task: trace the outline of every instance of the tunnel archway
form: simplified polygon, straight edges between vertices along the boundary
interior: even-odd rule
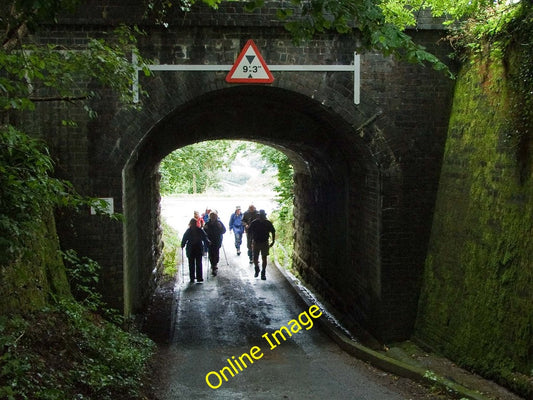
[[[147,300],[142,286],[151,283],[161,261],[161,240],[158,165],[163,158],[175,149],[201,141],[220,139],[244,140],[258,142],[274,147],[288,156],[294,168],[294,263],[301,275],[343,312],[356,314],[363,320],[373,319],[381,296],[381,284],[379,242],[380,172],[369,148],[361,143],[360,138],[346,121],[313,99],[285,89],[252,85],[218,90],[205,94],[177,107],[152,127],[140,142],[123,170],[124,212],[126,219],[124,238],[124,301],[126,313],[136,313]]]
[[[66,103],[69,118],[81,119],[79,125],[67,128],[55,122],[58,108],[42,104],[35,121],[30,121],[37,135],[47,137],[62,169],[61,176],[71,181],[82,194],[110,200],[115,212],[126,214],[124,223],[90,214],[63,215],[55,219],[63,247],[72,248],[102,264],[100,287],[106,303],[129,314],[141,312],[155,286],[154,271],[158,261],[158,200],[156,164],[168,152],[180,146],[214,138],[237,138],[264,142],[291,154],[297,173],[295,222],[297,230],[295,263],[302,276],[322,294],[333,300],[341,313],[361,320],[367,328],[388,340],[408,339],[414,326],[450,112],[454,83],[441,73],[369,51],[361,54],[360,104],[354,105],[354,74],[347,72],[276,71],[274,82],[268,86],[255,85],[237,86],[226,82],[220,66],[234,62],[246,39],[253,37],[266,61],[283,65],[347,65],[353,61],[354,37],[325,34],[305,46],[295,46],[287,33],[276,23],[267,22],[263,14],[250,14],[235,25],[233,4],[207,18],[204,12],[176,21],[172,30],[148,23],[143,26],[148,34],[139,39],[140,54],[158,64],[207,65],[207,70],[160,71],[150,76],[138,75],[140,107],[125,107],[109,87],[93,88],[99,92],[90,103],[98,118],[83,118],[77,105]],[[62,43],[77,46],[86,40],[89,31],[100,37],[103,31],[114,29],[114,21],[107,18],[91,21],[74,17],[64,21],[59,30]],[[433,24],[414,32],[416,41],[443,58],[451,50],[441,42],[442,30]],[[124,5],[125,16],[133,9]],[[47,35],[35,39],[50,41]]]

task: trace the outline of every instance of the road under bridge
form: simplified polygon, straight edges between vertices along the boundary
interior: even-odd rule
[[[406,378],[402,378],[379,370],[347,354],[320,329],[317,318],[324,318],[318,307],[310,308],[298,298],[282,274],[271,264],[267,269],[267,281],[256,278],[245,254],[237,256],[226,238],[226,247],[221,252],[221,261],[216,278],[207,274],[209,268],[204,264],[204,283],[190,283],[187,273],[178,272],[174,295],[175,299],[170,343],[161,347],[159,357],[157,394],[161,400],[184,398],[237,399],[351,399],[365,400],[450,399]],[[292,326],[292,336],[288,335],[282,326]],[[302,329],[298,330],[293,320],[301,322]],[[305,313],[317,316],[308,318]]]

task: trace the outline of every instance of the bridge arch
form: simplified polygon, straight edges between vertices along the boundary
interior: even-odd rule
[[[295,219],[295,265],[301,274],[329,299],[337,299],[337,306],[352,312],[356,309],[372,314],[377,309],[381,293],[381,280],[379,250],[380,223],[380,170],[370,147],[364,143],[361,135],[354,134],[353,126],[330,108],[305,95],[277,87],[253,85],[243,85],[209,92],[177,106],[149,129],[129,157],[123,171],[123,208],[126,219],[124,234],[124,300],[126,312],[134,312],[142,308],[145,292],[142,286],[153,279],[153,269],[160,260],[159,179],[157,170],[161,160],[177,148],[205,140],[228,139],[255,141],[274,147],[287,155],[294,167]],[[383,141],[380,154],[391,154]]]
[[[220,138],[259,141],[287,152],[296,168],[295,184],[296,266],[305,280],[337,307],[344,317],[353,317],[382,340],[402,340],[411,335],[417,310],[419,290],[425,258],[454,83],[432,69],[406,64],[370,51],[361,55],[361,104],[353,105],[353,74],[348,72],[304,72],[276,71],[272,85],[229,85],[224,79],[226,72],[206,71],[157,72],[153,77],[139,77],[149,97],[142,96],[140,110],[124,110],[108,88],[100,88],[91,108],[99,115],[97,119],[82,117],[76,105],[62,104],[60,108],[80,124],[66,129],[49,117],[58,114],[57,106],[38,104],[38,117],[28,123],[37,136],[46,137],[58,164],[57,174],[71,181],[82,194],[113,199],[115,211],[127,215],[124,224],[89,213],[57,215],[56,221],[62,246],[94,259],[102,265],[101,290],[107,303],[130,314],[140,312],[153,290],[160,255],[157,163],[171,150],[195,142]],[[248,39],[253,38],[268,64],[299,65],[351,64],[355,38],[326,32],[304,46],[296,46],[273,14],[245,13],[239,3],[222,4],[217,12],[202,7],[183,18],[175,18],[168,30],[140,18],[139,9],[127,4],[110,7],[89,2],[78,16],[63,19],[61,25],[41,34],[42,43],[58,42],[76,47],[85,42],[88,34],[98,37],[127,16],[132,23],[142,21],[147,33],[137,44],[142,55],[161,64],[230,65]],[[417,42],[443,57],[450,49],[438,45],[443,32],[431,25],[412,34]]]

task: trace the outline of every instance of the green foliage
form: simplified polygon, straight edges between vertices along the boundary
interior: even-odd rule
[[[96,94],[83,85],[93,79],[119,92],[123,101],[130,101],[130,91],[134,69],[128,58],[134,48],[135,40],[134,31],[122,26],[111,34],[108,41],[90,39],[86,45],[76,49],[66,49],[55,45],[41,46],[29,43],[26,34],[37,29],[40,23],[49,22],[58,11],[72,10],[79,1],[57,1],[36,1],[12,2],[0,20],[1,33],[0,66],[0,158],[0,265],[19,257],[24,250],[24,242],[30,240],[33,233],[38,227],[45,212],[54,207],[71,207],[92,206],[102,212],[104,208],[98,200],[83,198],[75,193],[70,183],[50,177],[53,170],[53,162],[44,143],[30,138],[10,123],[16,111],[32,111],[36,101],[62,101],[87,100]]]
[[[53,169],[53,163],[46,146],[42,141],[28,137],[11,125],[0,126],[0,264],[4,264],[21,255],[24,249],[24,242],[30,239],[34,231],[38,229],[43,215],[52,207],[69,207],[78,208],[82,206],[94,206],[101,211],[103,205],[96,199],[85,198],[76,194],[71,184],[65,181],[49,176]]]
[[[123,102],[131,103],[131,87],[134,68],[129,59],[132,52],[136,52],[134,36],[140,32],[123,26],[108,35],[107,39],[88,39],[85,45],[68,49],[55,45],[42,45],[32,44],[27,34],[38,29],[41,23],[50,22],[58,12],[72,10],[79,2],[74,0],[36,1],[11,1],[0,19],[0,234],[0,264],[4,265],[22,255],[25,241],[31,240],[31,236],[40,223],[43,211],[57,207],[71,207],[92,206],[102,213],[105,209],[100,201],[78,196],[70,183],[49,177],[53,171],[53,162],[44,143],[28,137],[14,124],[20,111],[33,111],[36,102],[49,101],[85,101],[97,95],[89,87],[88,83],[95,80],[102,85],[116,91]],[[63,121],[64,125],[76,124],[74,121]],[[139,65],[144,66],[144,60],[139,57]],[[87,104],[85,109],[94,116]]]
[[[4,73],[0,77],[0,111],[19,110],[33,110],[35,101],[85,101],[95,97],[97,93],[86,84],[93,80],[105,87],[113,90],[118,93],[123,104],[133,106],[131,91],[136,66],[130,62],[131,52],[137,53],[138,66],[143,67],[146,63],[135,48],[137,30],[122,26],[109,34],[107,39],[88,39],[86,45],[74,49],[53,45],[20,44],[17,48],[10,51],[0,51],[0,66]]]
[[[311,39],[317,34],[327,32],[334,32],[346,35],[357,35],[358,40],[354,41],[358,48],[359,52],[370,49],[379,51],[386,55],[393,55],[400,59],[415,63],[432,65],[435,69],[449,72],[447,65],[431,54],[422,46],[414,43],[411,37],[404,32],[408,26],[416,26],[416,18],[419,12],[424,8],[430,7],[431,2],[423,1],[389,0],[384,2],[371,0],[312,0],[294,0],[289,3],[283,3],[277,14],[279,19],[286,21],[285,27],[291,33],[294,40],[297,44]],[[260,7],[262,3],[252,2],[249,9]]]
[[[363,0],[293,0],[277,4],[277,18],[285,23],[286,29],[292,34],[295,44],[311,39],[317,34],[327,32],[334,32],[347,35],[357,33],[358,40],[354,41],[361,49],[373,49],[382,52],[386,55],[392,54],[402,59],[422,64],[427,63],[438,70],[449,71],[447,66],[423,47],[414,43],[411,37],[404,32],[408,26],[416,26],[416,18],[423,9],[432,8],[436,15],[449,14],[448,10],[454,10],[458,16],[470,9],[467,5],[473,3],[466,0],[457,2],[449,0],[389,0],[385,1]],[[146,0],[149,12],[161,24],[168,26],[168,14],[174,6],[188,12],[196,0],[166,1],[156,1]],[[244,9],[251,12],[265,7],[266,2],[262,0],[249,0]],[[202,2],[216,9],[222,0],[202,0]],[[480,5],[481,1],[475,3]]]
[[[273,254],[279,264],[284,267],[289,268],[292,264],[292,258],[294,243],[293,209],[292,207],[284,207],[273,211],[270,216],[270,219],[276,227],[276,242],[273,248]]]
[[[163,263],[164,267],[163,274],[166,277],[174,277],[177,272],[177,267],[180,260],[180,256],[179,252],[181,248],[180,245],[180,241],[179,232],[174,229],[167,223],[163,219],[162,223],[163,231],[163,241],[164,245],[163,250]]]
[[[71,187],[68,183],[49,177],[53,164],[45,146],[42,142],[28,137],[11,126],[0,126],[0,253],[2,257],[0,263],[5,263],[20,253],[23,243],[39,225],[39,218],[47,208],[52,206],[65,205],[69,202],[67,195],[71,191]]]
[[[432,54],[428,53],[424,47],[414,43],[411,37],[406,33],[409,28],[416,28],[418,18],[421,12],[430,12],[432,16],[445,18],[444,23],[454,27],[455,34],[451,36],[456,45],[467,47],[476,47],[482,37],[493,36],[501,32],[505,32],[505,28],[520,7],[529,7],[528,2],[510,2],[506,0],[385,0],[381,1],[367,0],[312,0],[294,0],[287,7],[296,7],[300,14],[296,17],[292,10],[282,8],[278,13],[280,18],[288,20],[287,27],[297,41],[310,39],[314,34],[329,31],[334,31],[345,34],[359,32],[362,48],[378,50],[386,55],[390,54],[413,63],[427,64],[438,70],[449,72],[448,67]]]
[[[190,11],[193,4],[196,3],[196,0],[143,0],[146,6],[145,17],[152,18],[160,24],[166,27],[168,26],[168,14],[171,13],[174,8],[178,8],[182,11]],[[202,3],[206,4],[212,8],[216,9],[223,0],[202,0]]]
[[[208,188],[215,187],[219,181],[218,173],[222,169],[228,169],[239,151],[239,148],[232,147],[232,141],[222,140],[197,143],[197,144],[186,146],[175,151],[170,154],[162,160],[159,170],[161,174],[161,193],[166,195],[171,194],[185,193],[194,194],[205,192]]]
[[[533,70],[530,63],[533,58],[533,6],[528,8],[524,6],[521,13],[507,23],[505,36],[509,35],[507,39],[504,54],[504,61],[507,66],[507,73],[512,91],[510,104],[513,126],[509,138],[516,151],[516,155],[519,166],[519,171],[521,182],[525,182],[531,174],[531,138],[533,134]]]
[[[458,78],[442,169],[423,286],[419,303],[416,336],[459,364],[512,389],[527,399],[533,395],[531,380],[533,337],[531,330],[533,323],[532,303],[533,266],[531,256],[533,249],[532,233],[533,225],[533,188],[531,155],[522,160],[516,156],[515,121],[516,111],[509,107],[515,102],[509,100],[516,95],[508,81],[509,70],[503,61],[487,53],[484,58],[475,57],[473,63],[465,65]],[[520,61],[525,65],[512,65],[512,80],[515,72],[530,69],[531,62],[527,49],[524,56],[511,57],[515,62]],[[531,132],[532,121],[520,120],[523,132]],[[514,51],[520,53],[526,49],[516,46]],[[531,143],[524,150],[531,154]]]
[[[0,398],[11,399],[53,400],[76,399],[96,399],[101,400],[140,399],[145,398],[143,384],[145,378],[144,373],[149,359],[155,349],[153,342],[138,333],[125,331],[89,312],[78,303],[62,300],[57,306],[23,317],[18,316],[0,317]]]
[[[294,171],[290,160],[285,154],[272,147],[259,144],[256,144],[255,147],[267,164],[273,166],[277,171],[276,175],[279,183],[274,188],[278,196],[278,202],[281,208],[280,213],[280,218],[285,221],[288,221],[292,212],[292,206],[294,197],[293,188],[293,177]]]
[[[100,278],[102,267],[95,261],[87,257],[81,257],[73,250],[71,249],[64,252],[59,251],[64,261],[67,279],[71,289],[71,293],[77,302],[89,311],[100,313],[108,320],[113,322],[118,325],[124,323],[123,318],[116,309],[109,308],[103,300],[103,296],[98,290],[98,285]]]
[[[521,5],[528,6],[526,1],[518,2],[510,2],[506,0],[380,0],[291,0],[290,2],[280,3],[277,12],[278,19],[285,22],[285,26],[297,44],[310,39],[317,34],[327,32],[334,32],[347,35],[357,34],[359,50],[372,49],[414,63],[427,64],[438,70],[445,71],[451,76],[448,66],[420,45],[414,43],[411,37],[406,33],[409,28],[416,28],[419,15],[423,12],[430,12],[432,16],[445,18],[444,23],[458,27],[450,38],[460,47],[474,47],[478,45],[480,36],[500,32],[515,9]],[[178,2],[170,1],[147,1],[149,10],[156,15],[158,21],[166,25],[167,15],[175,4],[185,11],[189,11],[195,0]],[[265,0],[249,0],[244,9],[251,12],[265,7]],[[202,2],[216,8],[221,0],[203,0]]]
[[[4,47],[8,44],[10,40],[17,40],[16,36],[20,35],[22,29],[32,32],[38,29],[39,24],[54,20],[58,11],[69,12],[73,11],[81,2],[80,0],[13,0],[4,2],[2,17],[0,21],[1,32],[0,37],[1,42]]]
[[[89,310],[96,311],[104,304],[102,300],[101,294],[97,292],[97,286],[101,269],[100,265],[92,259],[85,257],[79,257],[77,253],[72,249],[64,252],[60,252],[64,260],[67,274],[68,281],[70,285],[72,294],[77,301]]]
[[[475,8],[471,8],[466,5],[456,13],[461,17],[465,17],[456,22],[452,29],[452,33],[449,38],[461,59],[466,60],[473,55],[480,55],[489,49],[493,57],[502,58],[503,52],[515,35],[515,30],[517,25],[531,23],[531,17],[526,16],[531,12],[531,4],[527,2],[512,2],[500,0],[492,2],[480,2],[479,6]]]
[[[54,297],[70,297],[70,288],[67,278],[63,261],[58,253],[59,247],[52,210],[47,210],[46,214],[41,216],[42,222],[35,230],[27,234],[28,240],[23,241],[24,251],[16,261],[0,267],[0,314],[11,313],[15,310],[21,313],[37,310],[43,307]]]

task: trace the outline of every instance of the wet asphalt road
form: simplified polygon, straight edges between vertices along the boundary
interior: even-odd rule
[[[297,299],[289,286],[275,266],[271,265],[267,268],[267,280],[263,281],[253,276],[253,268],[244,252],[239,258],[229,243],[234,238],[226,234],[225,243],[228,266],[222,250],[218,276],[206,278],[205,274],[207,270],[204,257],[204,283],[189,283],[188,275],[182,276],[180,271],[175,291],[176,301],[172,339],[168,348],[163,349],[164,366],[160,370],[160,383],[157,395],[161,400],[180,399],[344,399],[387,400],[411,398],[406,394],[400,394],[401,389],[396,387],[394,378],[346,354],[322,332],[316,323],[309,329],[303,326],[308,321],[302,317],[302,330],[283,340],[277,345],[271,334],[283,325],[298,328],[292,321],[308,308]],[[248,362],[248,366],[241,371],[236,364],[232,363],[238,373],[233,377],[226,371],[231,368],[227,360],[235,360],[245,352],[249,354],[256,345],[260,350],[255,349],[253,363]],[[272,349],[270,344],[262,336],[266,333],[276,347]],[[210,388],[206,382],[206,375],[212,371],[208,378],[212,386],[221,386],[216,389]],[[228,381],[223,379],[219,371],[225,367]]]

